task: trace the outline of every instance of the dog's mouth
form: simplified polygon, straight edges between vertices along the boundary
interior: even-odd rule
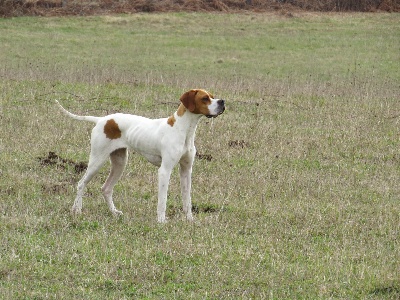
[[[214,115],[206,115],[207,118],[215,118],[220,115],[225,111],[225,107],[222,107],[220,111]]]

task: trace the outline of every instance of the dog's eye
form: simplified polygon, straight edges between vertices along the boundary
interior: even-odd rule
[[[203,96],[202,101],[206,102],[209,101],[209,97],[207,96],[205,97],[204,98]]]

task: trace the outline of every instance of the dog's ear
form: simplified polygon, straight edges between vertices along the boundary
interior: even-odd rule
[[[180,100],[187,109],[191,112],[193,112],[195,109],[195,97],[198,91],[199,90],[190,90],[182,95],[180,99]]]

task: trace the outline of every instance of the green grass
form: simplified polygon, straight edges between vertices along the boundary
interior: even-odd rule
[[[17,18],[0,20],[0,262],[0,293],[4,299],[396,299],[400,296],[400,205],[399,103],[400,85],[400,14],[305,14],[289,18],[268,14],[171,14],[59,18]],[[83,215],[76,217],[70,214],[77,182],[82,175],[76,172],[74,164],[88,159],[91,124],[71,120],[61,115],[54,103],[56,98],[72,112],[102,115],[118,111],[154,117],[167,117],[177,108],[179,95],[193,87],[205,88],[227,100],[227,111],[215,120],[203,119],[198,126],[196,144],[199,154],[212,160],[197,159],[194,167],[192,196],[195,207],[195,223],[186,222],[181,211],[178,172],[174,171],[170,185],[166,226],[156,224],[157,170],[142,158],[132,153],[125,173],[115,190],[115,204],[125,215],[119,219],[111,217],[101,196],[100,188],[108,173],[107,167],[90,183],[84,200]],[[63,159],[51,164],[42,162],[51,150]]]

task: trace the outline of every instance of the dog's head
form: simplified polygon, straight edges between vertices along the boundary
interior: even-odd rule
[[[204,115],[209,118],[216,117],[224,112],[225,108],[225,100],[219,99],[215,99],[211,94],[204,90],[200,89],[193,89],[183,94],[180,99],[182,103],[191,113]]]

